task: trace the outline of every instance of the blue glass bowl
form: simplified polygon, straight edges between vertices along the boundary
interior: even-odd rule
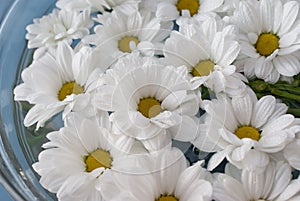
[[[46,125],[47,126],[38,133],[31,129],[26,129],[23,125],[23,118],[29,107],[26,103],[15,103],[13,99],[13,90],[15,86],[21,82],[20,78],[20,74],[23,69],[30,64],[33,50],[26,49],[27,43],[25,39],[26,30],[26,26],[32,23],[33,18],[38,18],[52,11],[55,4],[55,0],[1,0],[0,3],[0,92],[0,161],[0,179],[7,190],[15,200],[26,200],[30,201],[37,200],[41,201],[46,200],[55,200],[55,196],[44,189],[38,182],[39,178],[30,165],[37,160],[37,156],[41,149],[40,146],[45,140],[45,134],[50,131],[56,129],[60,126],[54,121]]]

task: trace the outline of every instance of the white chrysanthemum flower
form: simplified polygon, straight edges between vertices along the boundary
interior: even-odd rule
[[[82,48],[78,53],[75,53],[69,45],[65,43],[60,43],[55,56],[48,53],[34,61],[29,67],[23,70],[22,75],[23,82],[14,89],[14,99],[17,101],[28,101],[29,103],[34,105],[27,114],[24,120],[24,126],[30,126],[37,123],[37,128],[44,125],[45,122],[60,111],[64,111],[63,117],[64,116],[71,111],[76,111],[81,112],[89,116],[95,114],[95,110],[90,104],[90,100],[92,96],[90,93],[95,89],[96,85],[93,85],[93,81],[98,78],[97,76],[99,72],[103,72],[109,65],[109,58],[103,52],[97,51],[92,51],[92,49],[87,47]]]
[[[89,35],[89,28],[93,27],[93,23],[90,18],[90,14],[89,10],[82,12],[69,12],[62,10],[53,10],[53,12],[48,15],[44,16],[41,18],[33,20],[33,24],[28,25],[26,28],[27,31],[26,38],[28,41],[28,48],[43,48],[56,47],[59,42],[65,41],[71,44],[74,39],[80,39],[84,36]]]
[[[291,169],[288,164],[281,162],[275,163],[270,163],[267,167],[263,172],[250,171],[245,169],[241,174],[239,180],[237,180],[228,175],[222,174],[218,174],[216,180],[213,185],[213,199],[217,201],[284,201],[296,201],[300,199],[300,178],[296,179],[292,179]]]
[[[132,175],[121,173],[113,174],[110,181],[106,181],[99,185],[103,192],[103,197],[107,200],[120,200],[141,201],[139,200],[148,201],[176,201],[180,200],[185,201],[199,200],[203,201],[207,201],[211,200],[212,192],[212,188],[211,183],[207,180],[210,175],[206,170],[201,167],[201,161],[188,168],[185,158],[181,152],[177,150],[173,150],[164,152],[156,157],[156,161],[152,158],[148,157],[148,166],[153,166],[160,167],[160,171],[152,172],[142,175],[140,174],[136,175]]]
[[[96,186],[102,182],[102,177],[105,172],[114,171],[119,171],[118,166],[122,166],[122,162],[118,162],[118,159],[122,159],[125,155],[117,150],[106,140],[106,136],[110,134],[107,128],[101,127],[94,121],[83,117],[75,113],[72,113],[66,117],[66,125],[70,125],[60,129],[59,131],[55,131],[48,134],[47,137],[50,141],[42,146],[47,149],[39,153],[39,161],[33,164],[34,170],[41,176],[40,183],[49,191],[57,194],[58,199],[62,201],[75,200],[95,201],[96,200],[101,201],[102,199],[101,190],[97,190]]]
[[[177,66],[186,65],[190,74],[190,80],[193,89],[198,89],[202,84],[217,93],[222,91],[231,94],[241,94],[245,89],[245,84],[240,80],[244,77],[240,74],[235,72],[235,66],[231,64],[235,60],[239,53],[239,44],[234,38],[234,30],[233,26],[226,26],[223,21],[214,19],[216,17],[207,16],[205,20],[200,18],[198,23],[180,26],[179,32],[175,31],[172,32],[170,38],[167,39],[164,48],[165,63]]]
[[[299,44],[300,40],[299,18],[298,20],[299,7],[299,3],[295,1],[289,1],[283,4],[280,0],[262,0],[260,1],[245,1],[241,2],[238,10],[231,19],[232,22],[237,25],[240,30],[240,34],[241,54],[236,63],[239,71],[244,72],[245,76],[249,78],[257,77],[271,83],[275,83],[279,80],[280,75],[290,77],[294,76],[300,72],[300,63],[296,56],[292,54],[300,48]]]
[[[108,10],[113,10],[117,9],[124,12],[125,11],[136,10],[140,1],[141,0],[103,0],[101,1],[97,0],[58,0],[56,4],[57,7],[61,9],[65,9],[69,11],[73,11],[73,10],[77,11],[81,11],[85,10],[90,9],[93,11],[104,12]]]
[[[299,131],[300,125],[295,123],[295,119],[293,115],[285,114],[287,110],[287,106],[282,103],[276,103],[274,96],[265,96],[259,100],[258,100],[253,92],[241,97],[233,97],[232,100],[224,96],[219,96],[217,100],[208,101],[204,101],[204,108],[206,112],[205,123],[200,125],[199,133],[199,137],[194,143],[200,150],[217,153],[213,155],[209,162],[208,167],[210,170],[215,168],[225,157],[232,163],[240,168],[240,163],[242,163],[249,151],[252,149],[266,153],[275,153],[283,150],[288,143],[295,137],[295,133]]]
[[[156,16],[161,19],[164,20],[173,20],[177,19],[181,16],[185,16],[192,17],[195,15],[203,13],[212,12],[216,11],[219,7],[223,4],[224,0],[213,0],[215,1],[207,0],[160,0],[160,2],[157,7],[157,9]]]
[[[199,101],[197,96],[190,91],[190,83],[184,78],[187,73],[185,68],[177,68],[170,66],[167,67],[160,65],[152,59],[144,58],[129,59],[130,57],[122,61],[117,63],[121,66],[116,66],[105,75],[96,82],[98,82],[97,95],[95,95],[95,106],[104,110],[113,112],[110,117],[113,123],[114,128],[119,135],[127,138],[131,141],[137,140],[141,141],[148,150],[157,150],[171,143],[171,138],[183,141],[190,141],[194,139],[197,129],[196,124],[193,118],[199,109]],[[120,138],[116,135],[116,139]]]
[[[136,11],[133,13],[128,14],[128,12],[125,14],[121,12],[114,12],[110,13],[106,13],[103,15],[98,15],[96,21],[103,25],[97,25],[94,29],[95,33],[85,37],[83,40],[86,44],[87,43],[94,45],[98,48],[102,49],[104,44],[108,44],[110,48],[105,50],[111,53],[116,59],[123,55],[130,53],[135,50],[141,50],[146,54],[150,54],[158,49],[161,49],[162,43],[164,39],[168,36],[172,28],[171,26],[166,29],[166,24],[162,25],[157,18],[153,18],[151,12],[142,12]],[[151,53],[146,53],[149,51]]]

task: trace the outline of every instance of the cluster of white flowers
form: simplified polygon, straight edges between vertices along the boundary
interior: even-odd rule
[[[32,64],[22,71],[23,82],[14,88],[15,101],[28,101],[32,106],[24,120],[25,127],[35,126],[38,130],[55,115],[62,112],[63,128],[47,135],[48,140],[33,167],[40,176],[40,183],[49,191],[57,195],[58,200],[105,201],[212,201],[295,201],[300,200],[300,178],[291,174],[300,170],[300,120],[287,112],[289,107],[271,95],[257,96],[247,84],[251,79],[260,79],[269,84],[274,84],[281,80],[292,80],[294,76],[300,73],[300,25],[299,2],[290,0],[75,0],[58,0],[53,12],[39,19],[34,19],[33,24],[27,26],[28,48],[35,48]],[[183,142],[211,155],[190,165],[184,154],[185,150],[181,147],[176,147],[176,142]],[[221,166],[224,170],[218,173]]]

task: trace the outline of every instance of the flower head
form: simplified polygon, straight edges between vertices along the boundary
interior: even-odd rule
[[[102,25],[99,25],[94,28],[95,34],[91,34],[82,40],[86,43],[94,45],[98,48],[102,49],[104,44],[108,44],[109,48],[105,50],[113,55],[116,59],[125,54],[131,53],[136,50],[147,51],[153,52],[160,47],[160,43],[167,37],[172,27],[169,27],[169,29],[163,29],[158,18],[153,18],[151,12],[138,12],[140,11],[122,13],[124,12],[113,11],[112,13],[107,13],[103,15],[98,15],[96,21]]]
[[[96,189],[96,187],[101,180],[102,175],[107,171],[111,171],[116,168],[117,168],[120,163],[116,162],[121,156],[123,154],[115,150],[113,145],[112,145],[106,140],[106,136],[109,135],[109,130],[98,125],[96,121],[84,118],[80,114],[72,113],[66,117],[66,126],[57,131],[52,132],[47,135],[47,139],[51,140],[42,146],[46,149],[40,153],[38,162],[34,163],[33,167],[37,173],[41,176],[40,183],[51,192],[56,193],[59,200],[72,200],[70,199],[91,201],[98,200],[102,200],[102,192]]]
[[[200,125],[200,138],[195,143],[200,149],[203,148],[210,152],[217,152],[210,160],[209,165],[209,169],[214,169],[225,157],[232,163],[240,167],[240,163],[242,163],[248,153],[252,149],[266,153],[276,153],[282,151],[287,144],[295,137],[295,132],[299,129],[299,125],[295,124],[295,119],[293,115],[285,114],[287,110],[287,106],[282,103],[277,103],[273,96],[265,96],[258,100],[252,91],[243,97],[233,97],[231,100],[224,96],[220,97],[216,100],[208,101],[204,101],[206,102],[204,107],[207,113],[204,124]]]
[[[275,83],[279,80],[280,76],[292,77],[300,72],[299,63],[299,59],[293,55],[294,52],[300,49],[299,42],[300,38],[299,37],[300,29],[298,28],[299,22],[298,16],[299,8],[299,3],[295,1],[290,1],[283,3],[279,0],[264,0],[260,1],[245,1],[241,2],[239,8],[232,18],[232,22],[240,29],[240,34],[241,54],[236,63],[238,70],[243,72],[249,78],[257,77],[271,83]]]
[[[188,24],[190,25],[183,24],[180,26],[179,31],[173,31],[170,37],[166,41],[164,48],[164,54],[165,58],[164,60],[167,64],[171,64],[175,66],[180,66],[185,65],[190,73],[189,78],[193,89],[198,89],[202,84],[216,93],[222,92],[226,92],[232,95],[235,94],[241,94],[245,89],[244,83],[242,82],[243,76],[235,72],[236,67],[232,64],[239,54],[239,43],[235,40],[234,27],[230,25],[226,25],[223,21],[212,16],[210,16],[205,18],[205,20],[199,18],[195,18],[196,23]]]
[[[116,132],[126,136],[130,140],[140,140],[148,150],[157,150],[171,143],[171,137],[183,141],[189,141],[194,138],[194,135],[197,129],[193,116],[198,112],[199,106],[199,101],[196,95],[190,91],[190,86],[184,75],[188,72],[184,68],[180,70],[170,66],[166,67],[162,66],[150,59],[144,58],[129,59],[130,57],[124,60],[125,65],[121,65],[124,62],[118,62],[124,69],[119,72],[120,66],[116,66],[100,79],[98,83],[104,86],[99,88],[97,94],[99,94],[95,106],[96,107],[113,112],[110,117]]]
[[[25,126],[30,126],[37,123],[37,128],[44,125],[45,122],[60,111],[64,111],[64,116],[71,111],[77,111],[87,115],[88,116],[95,114],[96,110],[90,105],[91,93],[96,87],[92,83],[96,78],[97,72],[103,72],[108,67],[109,62],[104,54],[98,51],[92,51],[92,49],[87,47],[82,48],[79,52],[75,53],[73,49],[66,43],[60,43],[55,55],[48,53],[34,61],[31,65],[22,72],[22,79],[24,83],[22,83],[15,88],[14,92],[15,96],[14,99],[20,101],[28,101],[29,103],[34,105],[27,114],[24,121]]]
[[[64,41],[69,43],[70,45],[74,39],[80,39],[84,36],[89,34],[89,28],[92,28],[93,23],[89,16],[90,15],[89,10],[82,12],[77,12],[75,11],[71,12],[67,12],[63,10],[55,10],[48,15],[42,17],[38,19],[34,19],[34,23],[29,25],[26,27],[27,31],[26,38],[29,42],[28,43],[28,48],[41,48],[56,47],[59,42]]]

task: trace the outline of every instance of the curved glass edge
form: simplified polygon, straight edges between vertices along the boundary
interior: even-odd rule
[[[15,1],[9,1],[3,6],[7,9],[2,17],[0,28],[0,102],[0,177],[5,187],[15,200],[26,200],[30,201],[35,200],[53,200],[41,186],[25,156],[18,137],[16,127],[17,123],[14,117],[14,110],[13,91],[15,84],[16,75],[18,72],[20,61],[26,47],[26,43],[25,36],[26,32],[25,27],[29,24],[31,24],[33,19],[41,17],[51,9],[52,9],[55,2],[55,0],[17,0]]]

